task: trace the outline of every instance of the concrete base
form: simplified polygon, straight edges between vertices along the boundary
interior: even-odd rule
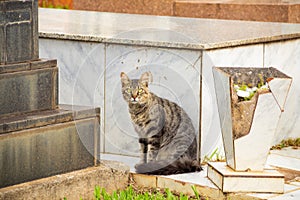
[[[234,192],[253,192],[276,193],[284,193],[284,176],[275,170],[266,169],[262,172],[238,172],[234,171],[229,167],[227,166],[225,162],[214,162],[208,163],[208,167],[207,174],[208,178],[221,190],[225,193]]]
[[[94,192],[95,186],[99,186],[101,188],[105,188],[109,192],[115,191],[119,189],[124,189],[128,186],[129,174],[129,167],[123,164],[118,162],[108,161],[101,161],[100,165],[96,167],[92,167],[67,173],[36,180],[12,186],[0,189],[0,200],[19,200],[24,199],[28,200],[35,199],[64,199],[64,197],[69,200],[90,199],[94,199]]]
[[[60,109],[40,112],[5,118],[0,118],[0,188],[58,174],[93,166],[97,164],[100,152],[99,135],[99,116],[100,110],[94,108],[80,107],[61,105]]]

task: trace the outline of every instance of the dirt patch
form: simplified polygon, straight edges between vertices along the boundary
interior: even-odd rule
[[[292,181],[300,182],[300,171],[293,170],[289,169],[281,168],[276,168],[277,170],[278,171],[284,175],[285,177],[285,181],[288,182],[294,182]]]

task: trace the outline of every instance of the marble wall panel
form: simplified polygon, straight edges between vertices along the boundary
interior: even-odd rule
[[[282,139],[293,138],[299,138],[300,136],[300,80],[300,39],[296,40],[293,40],[282,42],[265,44],[265,48],[264,63],[265,67],[271,66],[277,68],[284,73],[292,77],[293,78],[291,87],[287,99],[284,111],[279,122],[275,138],[273,144],[279,143]]]
[[[231,48],[212,50],[203,52],[202,69],[202,106],[201,113],[202,117],[201,124],[201,156],[202,158],[207,155],[211,155],[214,150],[218,148],[219,153],[224,154],[222,138],[221,134],[220,123],[217,105],[214,82],[213,78],[212,67],[216,66],[219,67],[263,67],[263,45],[250,45],[252,46],[247,46]]]
[[[104,98],[103,90],[104,82],[104,45],[98,43],[78,42],[63,40],[40,39],[40,58],[48,58],[57,59],[59,71],[59,102],[62,104],[70,104],[90,106],[104,106],[103,100]]]
[[[137,135],[133,128],[129,115],[127,103],[123,99],[121,92],[120,74],[122,71],[128,74],[132,78],[139,78],[142,73],[146,71],[151,71],[153,78],[153,83],[149,86],[151,91],[159,96],[166,98],[177,103],[184,108],[192,120],[195,128],[199,131],[199,113],[200,91],[200,76],[201,52],[197,51],[177,50],[160,48],[140,47],[121,45],[107,45],[106,50],[106,59],[105,112],[105,151],[109,153],[114,153],[128,155],[138,155],[139,147]]]
[[[40,39],[39,42],[40,58],[48,58],[57,59],[59,71],[59,104],[66,104],[88,106],[101,107],[101,124],[103,124],[104,109],[102,109],[104,106],[104,74],[105,48],[103,44],[97,43],[62,40],[44,39]],[[103,148],[103,143],[100,147]],[[103,128],[101,132],[103,134]]]

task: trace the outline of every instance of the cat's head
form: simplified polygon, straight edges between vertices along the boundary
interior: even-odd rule
[[[120,77],[121,77],[122,89],[123,98],[130,104],[134,104],[145,105],[149,100],[151,95],[148,86],[149,82],[152,82],[152,76],[151,72],[146,72],[141,75],[140,79],[129,79],[129,77],[123,72],[121,72]]]

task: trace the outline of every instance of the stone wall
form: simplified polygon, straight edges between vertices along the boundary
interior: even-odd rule
[[[283,2],[279,2],[275,0],[255,1],[233,0],[234,1],[196,0],[100,0],[73,0],[73,9],[80,10],[87,10],[107,12],[129,13],[134,14],[164,15],[171,16],[190,17],[203,18],[224,19],[239,20],[262,21],[273,22],[279,22],[300,23],[300,1],[287,0]]]

